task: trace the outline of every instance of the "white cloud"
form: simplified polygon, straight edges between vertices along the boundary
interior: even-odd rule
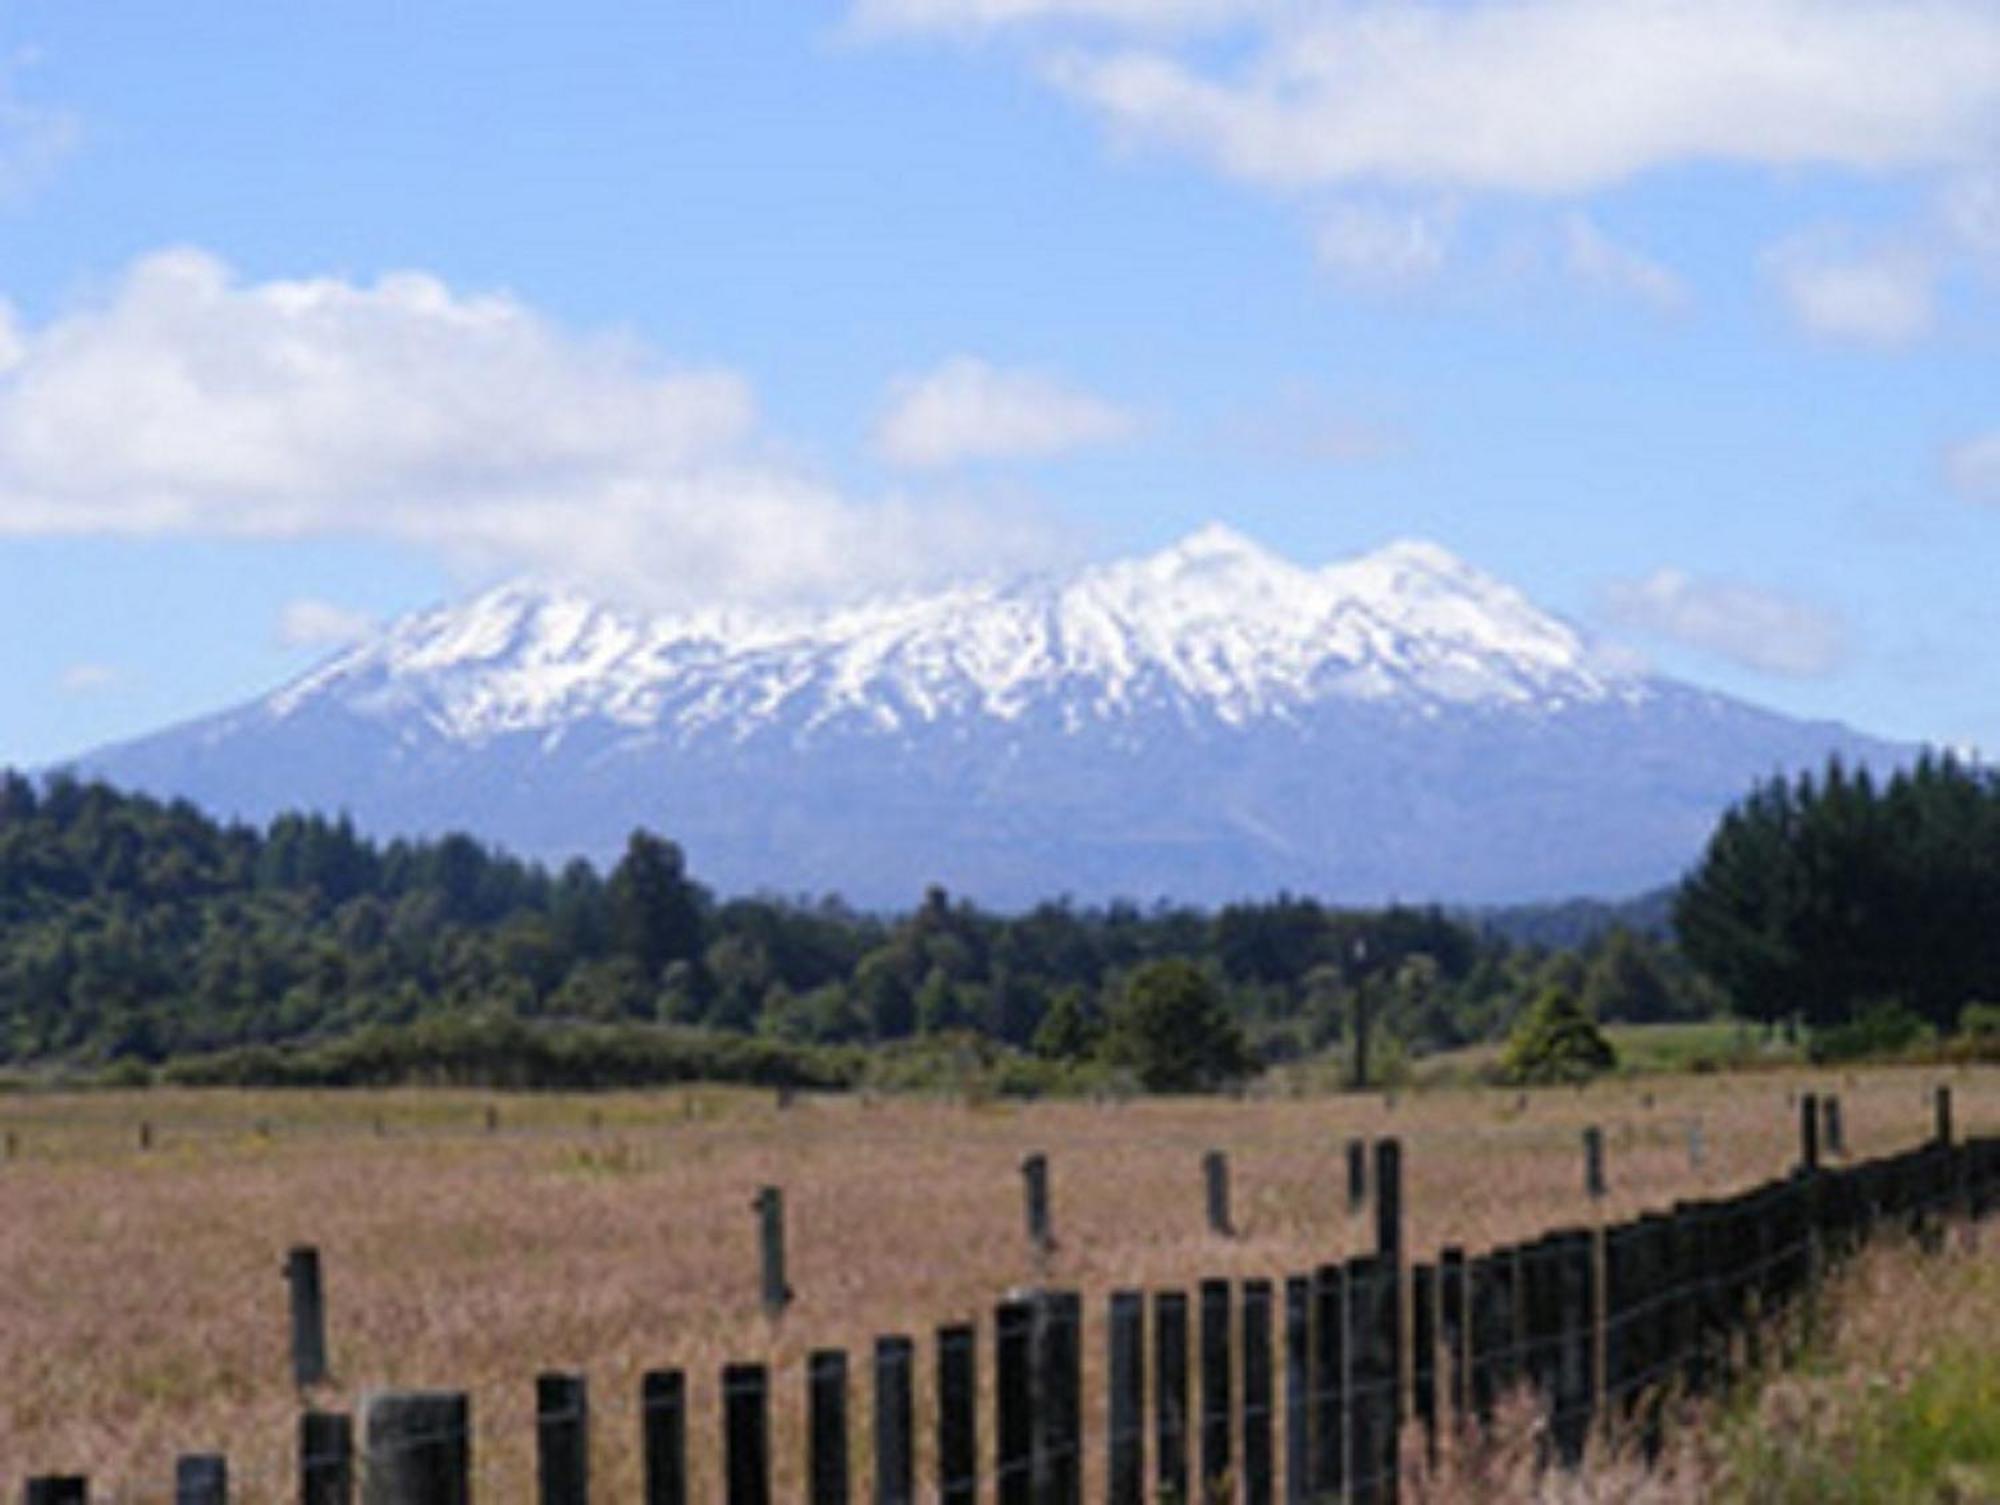
[[[1809,235],[1780,245],[1766,255],[1765,264],[1794,320],[1804,329],[1822,337],[1879,345],[1906,344],[1931,332],[1936,319],[1935,290],[1938,269],[1931,255],[1908,246],[1854,250],[1825,235]]]
[[[1952,448],[1946,456],[1946,473],[1951,484],[1966,500],[1987,504],[2000,505],[2000,430],[1966,441]]]
[[[1570,214],[1564,222],[1565,262],[1571,274],[1583,282],[1637,299],[1663,314],[1684,313],[1691,301],[1687,286],[1680,277],[1664,265],[1627,246],[1612,240],[1588,215],[1578,212]]]
[[[77,146],[81,136],[80,122],[72,112],[28,103],[19,97],[13,80],[33,55],[20,54],[0,59],[0,204],[11,203],[33,192]]]
[[[1979,255],[2000,258],[2000,171],[1964,175],[1952,181],[1942,195],[1943,218],[1948,232],[1962,246]]]
[[[115,688],[122,681],[122,675],[112,667],[96,662],[79,662],[66,667],[58,677],[58,685],[63,693],[73,696],[85,696],[99,694]]]
[[[853,27],[864,34],[909,33],[983,34],[1014,26],[1042,23],[1085,22],[1152,31],[1196,28],[1272,10],[1272,0],[856,0],[849,17]]]
[[[1358,201],[1336,204],[1322,219],[1315,243],[1321,263],[1351,282],[1377,285],[1414,283],[1429,279],[1442,270],[1448,258],[1456,213],[1450,204],[1396,207]]]
[[[1073,47],[1051,62],[1047,77],[1130,139],[1182,149],[1234,177],[1278,187],[1369,182],[1566,196],[1602,188],[1664,166],[1704,160],[1772,167],[1826,166],[1867,171],[1963,164],[1981,159],[2000,137],[2000,9],[1987,0],[1360,0],[1276,9],[1246,63],[1217,62],[1215,49]]]
[[[668,370],[632,340],[568,332],[507,294],[461,295],[430,276],[401,272],[364,285],[330,278],[245,284],[209,255],[182,249],[144,257],[101,299],[31,331],[2,322],[0,376],[0,534],[265,536],[361,535],[413,543],[477,565],[576,576],[650,601],[822,595],[897,585],[1035,558],[1047,537],[1032,520],[908,503],[861,505],[767,457],[748,384],[734,372]]]
[[[278,638],[285,647],[326,648],[345,646],[367,636],[377,625],[376,619],[368,614],[314,598],[299,598],[286,603],[281,612],[278,627]]]
[[[1847,637],[1842,623],[1833,613],[1812,604],[1742,582],[1695,579],[1678,570],[1663,568],[1640,580],[1610,582],[1603,591],[1604,615],[1622,626],[1691,647],[1751,669],[1794,677],[1811,677],[1829,673],[1845,660]]]
[[[1137,429],[1136,417],[1121,407],[1034,370],[995,367],[976,358],[959,355],[926,374],[897,382],[890,404],[877,425],[875,441],[879,453],[894,465],[932,469],[968,461],[1045,458],[1126,438]]]

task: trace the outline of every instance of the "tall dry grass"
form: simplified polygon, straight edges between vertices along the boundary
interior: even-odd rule
[[[859,1364],[874,1334],[907,1331],[919,1339],[919,1407],[928,1404],[931,1330],[946,1321],[979,1320],[986,1367],[993,1301],[1038,1274],[1023,1236],[1018,1161],[1034,1149],[1050,1154],[1058,1250],[1045,1277],[1086,1294],[1088,1396],[1098,1397],[1103,1296],[1116,1286],[1189,1286],[1202,1275],[1279,1277],[1362,1249],[1371,1230],[1344,1210],[1341,1145],[1350,1135],[1403,1139],[1412,1255],[1455,1241],[1471,1248],[1753,1183],[1788,1169],[1798,1140],[1787,1094],[1808,1084],[1841,1091],[1852,1154],[1901,1149],[1929,1133],[1931,1073],[1886,1070],[1841,1077],[1688,1078],[1533,1093],[1522,1108],[1511,1091],[1311,1100],[1005,1104],[807,1099],[782,1112],[769,1095],[704,1091],[588,1098],[429,1093],[104,1095],[0,1098],[0,1131],[16,1135],[17,1154],[0,1168],[0,1496],[33,1471],[88,1471],[98,1499],[165,1499],[176,1453],[225,1451],[247,1500],[286,1497],[296,1399],[289,1387],[284,1250],[305,1241],[324,1251],[336,1382],[316,1400],[341,1406],[370,1386],[430,1385],[470,1391],[481,1498],[521,1499],[532,1476],[532,1378],[539,1369],[581,1368],[593,1386],[593,1467],[608,1500],[637,1497],[638,1375],[654,1366],[688,1370],[696,1497],[716,1498],[720,1366],[740,1358],[773,1363],[780,1492],[798,1493],[805,1353],[845,1345]],[[776,1327],[760,1316],[752,1196],[765,1183],[786,1188],[795,1305]],[[1200,1155],[1212,1147],[1231,1154],[1238,1237],[1221,1240],[1204,1228]],[[1957,1075],[1958,1122],[1968,1132],[2000,1130],[2000,1071]],[[1583,1196],[1579,1132],[1587,1122],[1606,1129],[1613,1195],[1599,1207]],[[1687,1125],[1701,1122],[1706,1163],[1689,1164]],[[919,1409],[919,1470],[929,1469],[930,1426]],[[857,1443],[866,1433],[865,1386],[856,1385]],[[487,1105],[499,1105],[500,1132],[483,1132]],[[138,1149],[140,1120],[154,1124],[153,1148]]]

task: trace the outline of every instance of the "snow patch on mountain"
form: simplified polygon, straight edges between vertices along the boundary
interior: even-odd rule
[[[564,589],[517,583],[399,622],[271,697],[266,708],[281,719],[330,696],[362,715],[420,714],[440,735],[467,742],[596,719],[627,728],[656,728],[680,741],[716,735],[740,740],[781,724],[801,738],[836,720],[892,731],[966,714],[1011,722],[1039,703],[1055,705],[1068,726],[1162,708],[1228,725],[1287,715],[1318,699],[1512,706],[1644,698],[1647,681],[1608,667],[1574,629],[1434,544],[1407,540],[1316,571],[1291,564],[1226,527],[1212,526],[1152,556],[1088,568],[1072,576],[972,586],[809,612],[712,609],[652,617],[618,610]]]

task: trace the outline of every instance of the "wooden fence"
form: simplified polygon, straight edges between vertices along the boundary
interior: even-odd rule
[[[1084,1395],[1085,1307],[1076,1292],[1042,1288],[1012,1293],[993,1308],[985,1390],[977,1328],[951,1324],[931,1335],[931,1477],[917,1478],[916,1343],[905,1334],[879,1337],[866,1357],[876,1504],[1079,1505],[1085,1485],[1086,1414],[1102,1418],[1091,1490],[1117,1505],[1200,1499],[1254,1505],[1394,1501],[1405,1460],[1435,1450],[1448,1430],[1490,1428],[1503,1395],[1524,1385],[1544,1412],[1547,1463],[1574,1465],[1598,1428],[1614,1428],[1656,1450],[1668,1394],[1711,1395],[1759,1363],[1787,1313],[1811,1322],[1814,1294],[1826,1270],[1884,1228],[1934,1238],[1948,1217],[1984,1218],[2000,1203],[2000,1137],[1954,1141],[1948,1089],[1939,1089],[1933,1137],[1905,1153],[1836,1168],[1820,1164],[1824,1105],[1810,1094],[1799,1099],[1800,1160],[1794,1173],[1727,1198],[1689,1201],[1610,1226],[1574,1226],[1475,1255],[1446,1246],[1433,1261],[1407,1261],[1402,1245],[1401,1146],[1393,1139],[1374,1143],[1375,1251],[1282,1279],[1201,1280],[1194,1290],[1114,1291],[1104,1310],[1102,1396]],[[470,1498],[472,1428],[468,1396],[450,1391],[367,1396],[357,1417],[314,1411],[300,1417],[294,1498],[316,1505],[464,1505]],[[765,1364],[734,1363],[722,1373],[718,1473],[728,1505],[762,1505],[772,1497],[772,1374]],[[848,1354],[821,1349],[804,1368],[805,1476],[810,1501],[846,1505],[854,1483]],[[590,1498],[588,1386],[582,1374],[543,1374],[537,1380],[537,1498],[545,1505],[585,1505]],[[693,1436],[685,1373],[669,1368],[644,1375],[640,1399],[645,1505],[683,1505]],[[231,1485],[223,1458],[183,1457],[174,1475],[176,1505],[227,1505]],[[42,1476],[26,1484],[27,1505],[84,1505],[86,1479]],[[303,1322],[304,1366],[323,1365],[323,1337]],[[293,1286],[317,1301],[318,1267],[296,1262]]]

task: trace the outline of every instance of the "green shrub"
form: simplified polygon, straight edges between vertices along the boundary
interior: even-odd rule
[[[1557,985],[1543,991],[1516,1025],[1500,1058],[1500,1074],[1506,1082],[1522,1085],[1576,1082],[1613,1069],[1617,1063],[1616,1051],[1597,1024],[1567,989]]]
[[[1810,1058],[1817,1063],[1839,1062],[1902,1054],[1913,1049],[1930,1033],[1923,1019],[1892,999],[1869,1004],[1847,1023],[1814,1031],[1809,1052]]]

